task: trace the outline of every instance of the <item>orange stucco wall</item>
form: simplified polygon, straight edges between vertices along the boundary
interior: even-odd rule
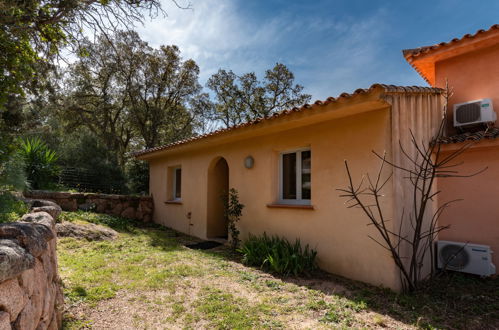
[[[333,273],[378,285],[399,289],[398,272],[388,252],[367,237],[376,230],[371,226],[366,226],[368,222],[360,210],[347,208],[344,200],[336,189],[345,187],[347,183],[343,161],[347,159],[357,180],[368,171],[376,172],[380,162],[370,150],[390,151],[391,140],[390,121],[390,109],[386,108],[357,115],[322,122],[303,127],[299,127],[212,147],[208,145],[194,152],[187,151],[149,160],[151,175],[150,188],[155,204],[155,221],[180,231],[203,238],[207,238],[208,170],[214,159],[221,157],[226,159],[229,169],[229,186],[238,190],[241,201],[245,206],[239,226],[243,240],[249,233],[258,234],[278,234],[292,240],[299,237],[303,244],[309,244],[318,250],[318,261],[321,268]],[[279,152],[296,149],[310,146],[312,153],[312,200],[313,210],[301,209],[270,208],[266,205],[276,202],[278,191],[278,162]],[[168,167],[178,165],[182,166],[182,204],[166,204],[170,183],[167,179]],[[391,190],[388,186],[384,205],[389,217],[393,207]],[[252,169],[245,169],[244,160],[250,154],[256,162]]]
[[[448,200],[460,199],[464,200],[450,206],[441,218],[441,225],[451,225],[451,229],[441,233],[440,239],[463,242],[490,245],[495,252],[493,258],[494,264],[499,265],[499,204],[497,200],[499,195],[499,145],[490,146],[497,142],[480,141],[472,150],[468,150],[461,158],[464,163],[458,170],[463,174],[470,173],[484,167],[489,167],[487,171],[475,177],[460,179],[443,179],[438,181],[438,187],[442,192],[439,201],[440,206]],[[484,98],[491,98],[495,112],[499,113],[499,44],[485,49],[471,50],[467,53],[441,61],[436,62],[436,87],[445,87],[445,80],[448,79],[449,86],[453,88],[453,95],[450,100],[449,134],[455,133],[452,120],[452,108],[453,104]]]
[[[492,259],[495,266],[499,265],[499,149],[499,144],[495,141],[486,143],[486,147],[474,147],[456,159],[456,163],[463,162],[459,169],[462,174],[468,174],[475,173],[487,167],[485,171],[471,178],[444,178],[439,180],[438,185],[442,192],[439,198],[440,204],[453,200],[463,199],[451,205],[442,216],[440,225],[450,225],[450,229],[443,231],[440,235],[440,239],[454,241],[490,245],[494,253]]]
[[[483,98],[491,98],[495,112],[499,113],[499,43],[498,45],[484,49],[473,51],[435,63],[436,81],[436,87],[445,88],[447,78],[450,87],[453,89],[453,94],[449,101],[449,125],[450,133],[456,133],[453,129],[452,114],[454,104],[470,101]]]

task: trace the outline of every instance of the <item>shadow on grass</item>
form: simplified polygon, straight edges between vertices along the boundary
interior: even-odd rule
[[[349,316],[335,310],[339,307],[319,302],[315,307],[323,312],[327,323],[344,323],[342,317],[356,317],[355,312],[362,310],[371,311],[388,316],[403,323],[423,328],[480,329],[499,329],[499,278],[482,279],[477,277],[458,273],[449,273],[427,283],[425,288],[415,293],[409,294],[396,293],[390,290],[351,280],[324,272],[319,270],[307,277],[284,277],[273,274],[274,277],[286,282],[321,292],[326,295],[340,297],[349,302],[344,308],[351,310]],[[146,235],[148,239],[146,244],[167,251],[183,249],[185,244],[200,242],[201,240],[175,231],[158,224],[142,223],[136,221],[85,212],[72,212],[73,218],[108,226],[121,233]],[[223,260],[241,263],[241,255],[233,252],[228,247],[219,247],[212,250],[198,250],[202,253]],[[384,326],[383,321],[375,322],[375,326]]]
[[[483,278],[466,274],[452,272],[446,273],[426,283],[425,287],[416,293],[397,293],[389,289],[374,286],[317,270],[308,276],[299,277],[272,275],[282,281],[322,292],[327,295],[332,295],[345,298],[352,302],[352,306],[358,306],[362,309],[373,311],[383,315],[387,315],[394,319],[406,324],[422,328],[477,329],[499,329],[499,277]],[[241,263],[241,255],[226,247],[221,249],[203,251],[203,253],[235,262]],[[383,322],[379,322],[378,326],[383,326]]]
[[[80,210],[75,212],[63,212],[59,218],[60,221],[74,222],[79,223],[89,223],[106,226],[114,230],[120,234],[137,235],[146,236],[148,239],[147,244],[152,247],[158,248],[164,251],[171,251],[180,249],[182,245],[181,241],[189,236],[185,235],[158,224],[152,223],[144,223],[137,220],[124,218],[103,214]]]

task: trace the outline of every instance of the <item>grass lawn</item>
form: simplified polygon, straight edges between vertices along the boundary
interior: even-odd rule
[[[223,247],[207,251],[190,250],[182,245],[198,240],[158,226],[135,226],[125,220],[108,216],[82,212],[66,213],[62,215],[63,220],[98,223],[110,226],[120,233],[119,238],[113,241],[90,242],[71,238],[59,238],[58,247],[60,274],[64,282],[66,299],[65,327],[70,329],[85,328],[135,329],[140,328],[210,328],[231,329],[254,328],[382,328],[463,328],[488,329],[499,328],[499,279],[483,279],[457,274],[447,275],[439,279],[423,292],[412,295],[396,294],[390,291],[319,272],[308,278],[282,278],[242,265],[238,257]]]

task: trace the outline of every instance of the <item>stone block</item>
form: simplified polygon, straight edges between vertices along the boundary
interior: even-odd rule
[[[19,285],[19,281],[15,278],[2,282],[0,285],[0,308],[10,315],[10,322],[15,321],[25,306],[28,300],[28,298],[24,291]]]
[[[10,223],[0,224],[0,238],[7,239],[14,239],[25,249],[35,257],[41,255],[47,248],[47,241],[55,237],[53,230],[45,225],[36,223],[16,222],[14,223]],[[52,219],[46,212],[45,214]],[[35,214],[42,214],[43,212]]]
[[[0,311],[0,330],[11,330],[10,317],[8,313],[3,311]]]
[[[53,231],[55,227],[55,223],[54,219],[49,213],[42,211],[34,213],[28,213],[24,215],[21,219],[21,222],[25,222],[42,225],[46,226],[47,228],[52,230]],[[51,239],[50,236],[47,236],[46,239]],[[37,228],[39,227],[35,226],[33,227]]]
[[[128,207],[121,213],[121,217],[125,218],[134,219],[135,219],[135,213],[136,213],[134,208],[132,207]]]
[[[76,200],[70,199],[60,199],[62,200],[58,200],[57,202],[64,211],[76,211],[78,206]]]
[[[20,284],[20,285],[25,291],[28,297],[30,297],[33,295],[35,282],[35,276],[34,269],[28,269],[21,273],[19,280]],[[33,265],[34,267],[34,262]]]
[[[18,241],[14,239],[0,239],[0,283],[8,279],[16,277],[23,272],[28,269],[33,267],[35,263],[35,258],[30,254],[22,247],[20,245]]]
[[[47,206],[33,207],[31,211],[35,213],[40,212],[45,212],[51,215],[55,222],[58,218],[62,211],[61,207],[56,204],[56,206]]]
[[[116,204],[112,210],[112,213],[118,216],[120,215],[123,210],[123,205],[118,203],[119,204]]]

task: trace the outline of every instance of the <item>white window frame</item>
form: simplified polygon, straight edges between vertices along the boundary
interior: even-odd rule
[[[302,152],[311,151],[310,147],[305,148],[293,149],[280,152],[279,157],[279,175],[278,192],[279,190],[278,203],[281,204],[304,205],[311,205],[311,199],[302,199],[302,167],[301,156]],[[297,199],[283,199],[283,184],[284,180],[283,175],[283,155],[291,153],[295,153],[297,162],[296,167],[296,191]]]
[[[179,166],[172,168],[172,200],[175,201],[180,201],[182,198],[182,190],[181,188],[180,197],[176,197],[177,193],[176,188],[177,174],[176,176],[177,170],[183,171],[181,170],[183,169]],[[182,171],[180,175],[181,177],[182,175]],[[182,182],[181,183],[182,185]]]

